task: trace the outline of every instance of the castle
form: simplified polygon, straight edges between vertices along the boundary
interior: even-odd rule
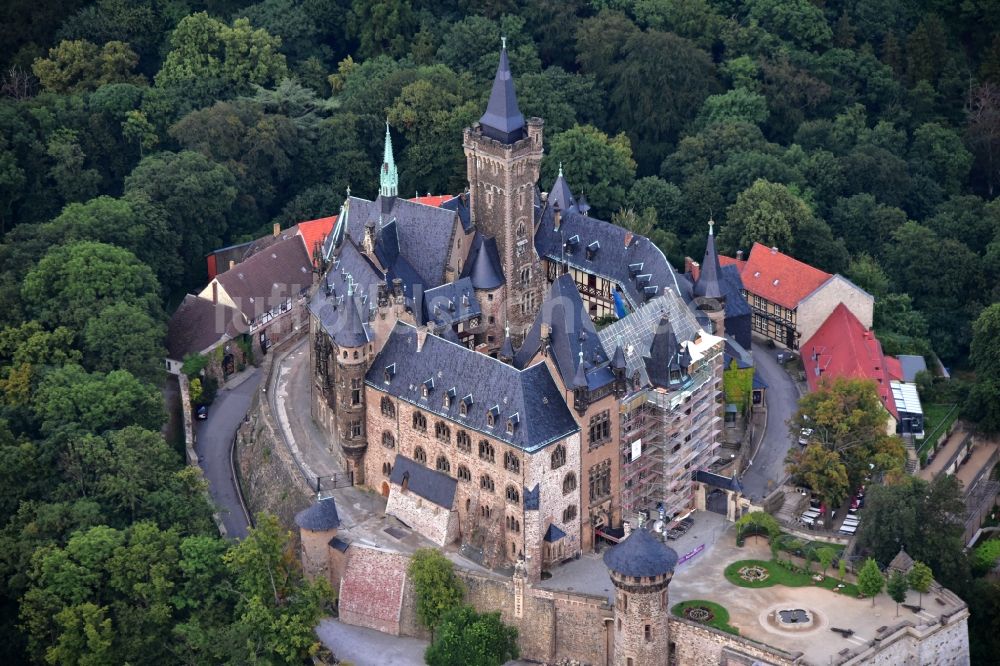
[[[651,240],[590,216],[585,198],[574,196],[561,172],[548,194],[538,187],[544,143],[543,121],[520,114],[505,49],[501,55],[486,113],[463,134],[469,190],[436,208],[398,198],[398,174],[387,126],[379,194],[374,202],[349,195],[321,252],[327,271],[309,304],[313,376],[313,414],[354,481],[388,496],[389,512],[441,544],[459,541],[481,549],[488,564],[526,560],[531,580],[553,563],[594,549],[596,541],[618,542],[624,521],[659,520],[666,527],[704,502],[704,483],[694,478],[715,463],[722,419],[721,392],[727,302],[711,236],[704,269],[696,284],[677,272]],[[598,332],[593,319],[618,315],[617,321]],[[734,492],[731,513],[740,510]]]

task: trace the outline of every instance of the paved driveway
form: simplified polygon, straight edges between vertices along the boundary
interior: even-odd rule
[[[239,501],[232,473],[230,458],[231,445],[237,428],[245,416],[253,395],[257,391],[264,373],[257,368],[250,377],[234,388],[220,390],[215,401],[210,408],[208,417],[205,421],[197,422],[197,450],[201,467],[208,482],[211,496],[219,511],[230,537],[239,539],[247,536],[247,523]]]
[[[767,408],[767,422],[762,441],[756,454],[742,476],[742,483],[745,494],[755,500],[761,499],[774,489],[785,476],[784,460],[789,449],[793,443],[788,431],[787,422],[796,411],[799,394],[795,384],[776,358],[778,351],[756,343],[752,345],[753,356],[756,368],[768,386],[765,396]]]

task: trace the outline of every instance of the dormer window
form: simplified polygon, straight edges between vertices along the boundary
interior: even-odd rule
[[[600,248],[600,243],[595,240],[587,246],[586,254],[588,260],[592,260],[596,256],[597,252]]]
[[[430,378],[422,384],[421,390],[422,398],[428,398],[430,391],[434,388],[434,383],[433,378]]]
[[[513,435],[515,428],[519,421],[519,414],[515,412],[515,413],[508,418],[507,423],[506,430],[508,435]]]
[[[390,383],[396,371],[395,364],[392,364],[384,368],[384,383]]]
[[[472,394],[470,393],[461,400],[460,407],[460,416],[466,417],[469,410],[473,404]]]
[[[450,409],[456,395],[456,391],[455,387],[451,387],[446,393],[444,397],[443,404],[445,409]]]
[[[495,405],[487,411],[487,426],[492,428],[495,424],[500,412],[499,405]]]
[[[494,427],[495,423],[495,418],[492,412],[488,412],[487,415],[487,426],[491,428]]]

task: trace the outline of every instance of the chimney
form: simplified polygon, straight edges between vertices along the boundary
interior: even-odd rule
[[[421,352],[427,337],[427,328],[422,327],[417,329],[417,345],[416,350],[418,353]]]
[[[633,238],[633,234],[632,232],[627,230],[624,237],[624,245],[627,249],[631,243]]]
[[[275,237],[279,236],[281,230],[280,225],[280,223],[275,222],[273,225],[273,236]]]
[[[540,329],[540,334],[541,340],[546,341],[550,338],[550,325],[546,322],[542,322]]]
[[[212,285],[212,302],[217,305],[218,302],[218,282],[215,280],[213,280]]]
[[[233,260],[229,260],[229,270],[232,270],[235,266],[236,262]]]
[[[772,255],[774,255],[778,253],[778,249],[776,246],[772,246],[770,249]]]
[[[743,254],[744,254],[743,250],[737,250],[736,255],[736,260],[738,261],[742,261],[743,259]]]

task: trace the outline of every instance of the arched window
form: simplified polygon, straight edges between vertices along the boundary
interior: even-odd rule
[[[442,421],[437,421],[435,425],[435,435],[438,440],[448,443],[450,443],[450,430],[448,426]]]
[[[520,533],[520,525],[519,521],[515,518],[511,516],[506,516],[506,527],[509,532]]]
[[[386,416],[391,418],[395,418],[395,406],[393,401],[389,397],[385,396],[381,398],[381,413]]]
[[[492,412],[488,412],[487,415],[487,426],[491,428],[494,427],[495,419],[495,418]]]
[[[495,454],[494,447],[486,440],[481,440],[479,443],[479,457],[483,460],[493,463],[495,460]]]
[[[382,444],[387,448],[391,449],[395,448],[395,439],[392,433],[388,431],[384,431],[382,435]]]
[[[520,474],[520,460],[514,453],[507,451],[504,456],[504,465],[507,470],[515,474]]]
[[[505,492],[507,501],[513,504],[520,504],[520,496],[519,492],[516,487],[512,485],[508,485]]]
[[[421,464],[426,464],[427,458],[425,450],[421,447],[417,446],[414,451],[414,460]]]
[[[491,492],[495,492],[495,485],[493,479],[488,475],[483,474],[480,479],[480,485],[481,489]]]
[[[450,463],[445,456],[439,456],[436,461],[436,469],[441,472],[448,473],[450,472]]]
[[[391,475],[392,467],[390,463],[388,462],[384,462],[382,466],[382,471],[385,476],[389,476]]]
[[[457,472],[457,478],[462,481],[471,481],[471,475],[470,471],[467,467],[463,465],[459,465]]]
[[[471,451],[471,438],[467,432],[463,430],[459,430],[456,436],[457,446],[459,450],[467,453]]]
[[[485,505],[480,505],[480,513],[483,518],[491,518],[492,510],[491,506]]]
[[[555,470],[565,464],[566,460],[566,449],[564,445],[560,444],[555,449],[551,455],[551,469]]]
[[[577,509],[576,505],[570,505],[564,510],[563,515],[563,524],[568,523],[576,519],[577,513]]]
[[[577,486],[577,480],[574,472],[571,471],[566,474],[563,481],[563,491],[564,495],[576,490]]]
[[[413,428],[422,432],[426,432],[427,426],[427,421],[425,416],[420,412],[418,411],[413,413]]]

